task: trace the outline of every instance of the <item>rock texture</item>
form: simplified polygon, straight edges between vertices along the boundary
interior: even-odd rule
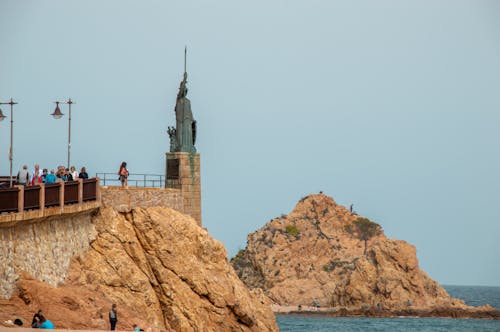
[[[35,222],[28,222],[12,227],[0,227],[0,299],[9,299],[15,289],[15,285],[22,271],[26,272],[49,285],[56,286],[66,279],[72,257],[76,256],[88,250],[90,242],[95,239],[96,233],[89,213],[78,213],[39,219]]]
[[[367,241],[367,252],[364,256],[364,243],[346,231],[346,226],[351,224],[359,217],[342,206],[336,204],[332,198],[322,194],[315,194],[303,198],[289,215],[271,220],[264,227],[248,236],[247,248],[230,261],[241,279],[252,289],[260,288],[276,303],[282,305],[308,306],[316,302],[323,307],[338,308],[360,312],[376,309],[380,311],[427,311],[431,309],[470,310],[493,311],[489,306],[476,309],[466,306],[462,300],[451,298],[443,288],[423,272],[419,267],[415,247],[403,241],[386,238],[383,233]]]
[[[41,307],[46,316],[54,322],[57,328],[86,329],[109,329],[107,314],[112,303],[117,303],[119,315],[118,330],[130,330],[134,323],[145,329],[179,331],[278,331],[274,316],[268,305],[264,303],[265,297],[257,291],[250,292],[239,279],[227,261],[226,252],[222,244],[210,237],[207,232],[198,226],[195,220],[170,208],[154,207],[145,209],[139,208],[121,213],[110,207],[102,209],[92,220],[97,234],[88,251],[74,258],[69,268],[68,278],[56,288],[41,282],[26,274],[22,275],[18,283],[18,290],[10,300],[0,301],[0,320],[12,319],[19,316],[25,321],[31,321],[31,315]]]

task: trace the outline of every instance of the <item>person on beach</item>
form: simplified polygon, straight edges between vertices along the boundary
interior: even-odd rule
[[[144,332],[144,330],[139,327],[135,324],[133,324],[133,332]]]
[[[40,309],[35,313],[33,317],[32,324],[31,323],[32,328],[38,328],[40,324],[40,318],[42,315],[42,310]]]
[[[122,162],[118,173],[119,175],[119,179],[123,188],[128,188],[128,179],[129,173],[126,167],[127,165],[127,163],[126,162]]]
[[[51,321],[47,319],[42,315],[40,315],[40,323],[39,328],[42,329],[54,329],[54,325]]]
[[[115,304],[113,304],[111,309],[109,312],[109,318],[111,330],[114,331],[117,323],[117,305]]]

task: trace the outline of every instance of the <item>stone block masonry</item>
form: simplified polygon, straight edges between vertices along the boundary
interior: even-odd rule
[[[73,214],[55,215],[49,218],[43,218],[29,222],[20,223],[12,227],[0,227],[0,285],[0,298],[8,300],[15,288],[15,284],[21,271],[25,271],[34,277],[52,286],[56,286],[66,278],[68,270],[72,257],[82,254],[88,249],[91,241],[95,239],[96,232],[91,220],[92,210]]]
[[[150,188],[130,187],[127,189],[123,189],[119,187],[101,187],[101,203],[103,207],[112,207],[120,212],[129,212],[136,207],[140,207],[144,208],[158,206],[168,207],[178,211],[184,213],[184,204],[181,191],[177,189],[163,188]]]
[[[166,175],[167,183],[170,180],[178,184],[178,190],[180,190],[183,202],[183,210],[178,210],[194,218],[201,227],[202,222],[201,207],[201,187],[200,164],[200,155],[198,154],[185,152],[170,152],[166,154]],[[175,167],[169,166],[169,161],[173,161],[176,160],[179,162],[170,163],[170,165],[175,165]]]

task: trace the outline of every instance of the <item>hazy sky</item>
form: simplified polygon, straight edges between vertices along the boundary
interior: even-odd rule
[[[182,77],[184,45],[188,45],[189,95],[199,130],[197,149],[201,153],[203,224],[213,236],[225,244],[231,257],[246,244],[246,235],[282,213],[289,213],[300,198],[322,190],[344,206],[353,203],[357,212],[381,224],[389,237],[405,240],[416,246],[421,267],[441,284],[500,285],[500,148],[500,1],[462,1],[335,1],[329,0],[287,1],[34,1],[0,0],[0,101],[19,101],[14,110],[14,169],[37,162],[47,169],[66,162],[67,116],[55,121],[49,114],[54,110],[53,100],[71,98],[77,102],[72,109],[72,165],[87,166],[89,173],[116,172],[121,161],[127,161],[131,172],[163,174],[169,142],[166,128],[175,123],[174,106],[178,85]],[[8,175],[9,119],[0,123],[0,174]]]

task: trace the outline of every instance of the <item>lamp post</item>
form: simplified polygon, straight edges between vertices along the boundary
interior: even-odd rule
[[[9,151],[10,171],[10,187],[12,187],[12,182],[13,162],[13,105],[17,104],[17,102],[13,102],[12,97],[9,102],[0,102],[0,105],[10,105],[10,135],[10,146]],[[0,110],[0,121],[1,121],[6,118]]]
[[[67,162],[67,168],[71,167],[70,166],[70,159],[71,139],[71,105],[75,103],[69,97],[68,101],[64,102],[58,102],[60,101],[53,102],[57,105],[53,113],[50,114],[56,119],[60,118],[64,115],[61,111],[59,107],[59,104],[67,104],[69,105],[68,124],[68,141]]]

